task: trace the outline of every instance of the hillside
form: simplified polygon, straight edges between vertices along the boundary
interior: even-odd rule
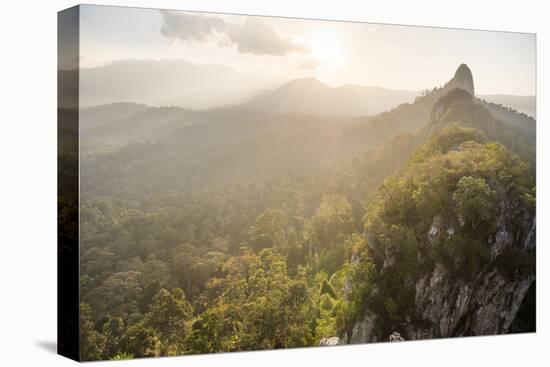
[[[350,309],[349,319],[342,332],[351,344],[384,340],[396,330],[404,339],[418,339],[473,335],[499,334],[517,330],[514,325],[524,325],[522,331],[534,329],[534,323],[525,323],[525,315],[519,312],[523,304],[532,304],[530,288],[534,287],[535,271],[534,259],[535,235],[534,177],[529,172],[528,165],[499,143],[488,142],[485,135],[473,129],[446,123],[433,133],[426,144],[420,147],[399,175],[386,179],[368,210],[365,223],[366,246],[356,249],[350,260],[348,282]],[[368,270],[368,282],[354,275]]]
[[[269,113],[246,105],[202,110],[123,103],[87,108],[82,111],[80,172],[81,306],[82,339],[86,359],[121,358],[298,347],[409,339],[534,331],[535,243],[535,120],[511,109],[488,103],[475,96],[474,78],[467,65],[461,65],[449,82],[396,107],[372,116],[338,117],[316,113]],[[277,92],[285,106],[296,105],[307,84],[318,98],[335,90],[313,79],[294,81]],[[60,118],[71,111],[60,110]]]
[[[265,92],[243,104],[243,107],[273,115],[290,113],[313,114],[328,116],[359,116],[376,114],[392,108],[403,103],[412,102],[419,92],[387,89],[379,87],[366,87],[354,85],[345,85],[337,87],[331,87],[313,78],[306,78],[292,80],[273,90]]]
[[[97,66],[80,68],[80,87],[82,91],[80,98],[80,105],[86,107],[117,102],[134,102],[157,107],[166,106],[177,106],[190,109],[205,109],[228,104],[238,104],[253,96],[267,85],[272,85],[275,81],[261,76],[239,71],[224,65],[208,64],[197,64],[186,60],[178,59],[173,60],[167,59],[160,60],[128,59]]]
[[[127,143],[135,143],[131,148],[136,159],[147,163],[155,172],[154,177],[162,178],[164,186],[173,179],[168,178],[192,162],[193,170],[199,169],[207,176],[195,175],[195,180],[203,180],[216,172],[228,178],[245,178],[260,177],[268,171],[292,169],[296,171],[342,160],[346,161],[382,147],[400,134],[414,134],[414,146],[422,143],[437,123],[455,122],[481,130],[491,138],[499,140],[528,160],[534,160],[534,120],[509,109],[485,103],[455,85],[464,85],[465,78],[468,90],[473,91],[473,80],[468,67],[464,67],[446,85],[416,98],[414,102],[405,104],[371,117],[355,118],[337,118],[315,114],[283,114],[268,116],[263,112],[244,107],[224,108],[201,111],[189,110],[177,107],[149,107],[137,104],[119,103],[83,109],[81,116],[81,134],[84,152],[111,152],[115,155],[127,155]],[[289,98],[302,91],[303,83],[327,90],[331,88],[313,79],[288,84],[285,93]],[[107,171],[116,167],[102,160],[114,160],[111,155],[96,157],[90,168],[100,165]],[[130,170],[129,185],[139,181]],[[142,167],[135,174],[142,175],[150,168]],[[229,167],[222,164],[232,159],[234,163]],[[269,163],[278,156],[276,167]],[[439,116],[441,108],[445,108],[445,116]],[[452,109],[442,105],[452,102]],[[401,161],[405,162],[406,156],[401,156]],[[165,176],[159,174],[165,169]]]
[[[415,133],[424,128],[429,120],[433,105],[443,96],[453,89],[463,87],[473,96],[474,88],[471,72],[466,65],[459,67],[452,79],[445,85],[419,95],[415,92],[389,90],[376,87],[363,87],[350,85],[333,88],[313,78],[293,80],[272,91],[267,92],[240,105],[200,110],[196,110],[173,106],[169,107],[154,107],[132,103],[114,103],[81,109],[81,128],[84,140],[119,146],[132,142],[154,142],[163,140],[173,142],[187,140],[197,134],[207,138],[216,132],[245,131],[245,136],[254,136],[255,131],[264,131],[273,124],[286,125],[287,115],[298,115],[300,120],[309,123],[331,120],[341,127],[333,127],[339,131],[336,138],[342,135],[345,142],[355,152],[366,144],[372,148],[377,147],[400,132]],[[514,129],[524,130],[534,137],[536,124],[534,119],[509,107],[495,104],[476,97],[476,103],[481,104],[497,119]],[[327,125],[320,122],[320,129]]]
[[[525,114],[531,118],[536,119],[536,96],[526,96],[504,95],[478,95],[478,99],[479,98],[492,104],[498,105],[510,108],[517,111],[521,114]]]
[[[463,103],[455,106],[448,112],[447,122],[453,119],[453,115],[466,124],[475,123],[484,119],[483,123],[493,125],[499,132],[498,140],[505,140],[509,146],[515,144],[518,150],[530,150],[529,154],[534,160],[534,153],[536,125],[535,119],[517,111],[510,107],[494,104],[475,96],[473,76],[467,65],[462,64],[455,73],[454,77],[441,87],[436,87],[432,90],[416,98],[413,103],[406,103],[388,111],[372,116],[357,118],[353,128],[351,129],[350,138],[368,141],[374,137],[389,138],[394,131],[404,131],[414,133],[420,132],[434,122],[441,112],[441,102],[447,99],[459,98],[463,97]],[[462,106],[465,110],[463,114],[454,112]],[[448,94],[456,89],[459,93]],[[515,139],[523,141],[520,143],[514,143]],[[471,114],[482,114],[483,116],[475,116]],[[496,124],[494,120],[500,121]],[[439,102],[439,107],[435,107]],[[469,106],[464,106],[465,102]]]

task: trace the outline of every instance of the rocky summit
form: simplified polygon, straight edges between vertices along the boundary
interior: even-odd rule
[[[461,64],[457,69],[453,78],[449,81],[447,85],[451,88],[459,88],[468,91],[471,95],[475,95],[474,85],[472,73],[469,67],[465,64]]]
[[[427,139],[393,183],[389,181],[380,187],[382,192],[393,192],[393,196],[380,195],[371,205],[365,226],[368,253],[376,265],[373,276],[378,284],[364,294],[362,303],[363,312],[344,334],[342,339],[351,344],[384,341],[397,335],[407,340],[476,335],[489,335],[534,330],[534,324],[528,314],[533,314],[535,275],[534,261],[536,222],[532,184],[526,180],[527,166],[519,160],[517,154],[529,159],[529,153],[519,149],[516,127],[493,116],[483,103],[474,97],[474,85],[470,69],[463,63],[445,87],[437,92],[443,94],[433,106]],[[352,261],[368,263],[364,254],[355,254]],[[357,287],[353,280],[348,280],[347,289]],[[466,168],[461,162],[476,162]],[[528,313],[522,312],[527,306],[532,307]],[[464,212],[465,204],[473,211]],[[476,219],[466,221],[465,216]],[[419,218],[413,223],[410,218]]]

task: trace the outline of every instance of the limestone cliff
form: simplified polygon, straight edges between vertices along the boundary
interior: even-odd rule
[[[536,222],[533,202],[526,205],[525,194],[511,194],[507,179],[498,172],[498,164],[495,168],[496,176],[484,177],[494,193],[497,203],[492,210],[491,223],[486,226],[479,238],[472,237],[488,250],[487,259],[476,271],[464,277],[458,277],[434,256],[434,249],[443,241],[448,243],[463,230],[464,222],[460,215],[443,212],[436,213],[425,219],[428,225],[424,227],[414,224],[407,228],[425,228],[415,238],[420,249],[415,255],[423,270],[413,276],[403,275],[402,283],[412,289],[413,301],[404,318],[398,321],[389,316],[382,303],[381,308],[367,307],[359,321],[346,331],[342,339],[349,344],[385,341],[396,331],[406,340],[477,335],[488,335],[534,331],[535,263]],[[483,104],[475,98],[472,74],[467,65],[461,65],[452,80],[444,87],[446,91],[434,105],[427,127],[428,136],[452,124],[473,128],[482,133],[491,141],[499,141],[515,153],[528,158],[529,154],[521,154],[525,144],[520,134],[529,134],[529,130],[511,130],[506,122],[495,118]],[[397,270],[403,255],[398,243],[393,245],[376,246],[377,238],[366,229],[365,235],[378,264],[377,281]],[[460,151],[462,142],[447,145],[448,163],[442,165],[440,169],[448,169],[451,175],[457,173],[451,165],[454,159],[462,159],[452,152]],[[465,160],[459,165],[480,163]],[[411,176],[405,172],[404,177]]]
[[[378,315],[370,310],[366,310],[362,321],[355,324],[351,333],[347,338],[347,342],[351,344],[383,341],[387,340],[390,328],[398,330],[408,340],[477,335],[491,335],[512,332],[534,331],[534,325],[528,325],[519,330],[511,328],[523,303],[532,301],[527,296],[535,280],[534,266],[509,274],[501,269],[511,256],[534,251],[535,243],[535,218],[518,207],[514,203],[506,202],[501,205],[496,235],[489,244],[491,251],[491,264],[471,280],[457,280],[441,265],[436,265],[434,270],[417,281],[415,285],[415,310],[419,317],[402,325],[392,325],[389,329],[385,328]],[[452,233],[453,229],[441,223],[438,218],[434,218],[430,233],[426,234],[426,240],[438,232]],[[519,219],[521,223],[516,231],[510,231],[511,221]],[[388,262],[392,262],[390,253]],[[534,309],[527,311],[533,313]]]
[[[454,77],[448,82],[446,86],[448,89],[459,88],[468,91],[473,97],[475,94],[475,92],[472,72],[469,67],[465,64],[461,64],[456,71]]]

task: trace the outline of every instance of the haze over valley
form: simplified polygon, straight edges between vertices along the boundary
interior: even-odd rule
[[[131,102],[145,104],[154,107],[179,107],[196,110],[210,109],[223,106],[243,104],[250,108],[276,109],[278,113],[289,112],[343,116],[360,116],[376,114],[390,109],[400,104],[413,102],[425,90],[398,90],[377,86],[365,86],[350,84],[331,86],[312,77],[307,77],[289,80],[265,77],[260,73],[240,72],[223,65],[202,65],[183,60],[120,60],[103,66],[81,69],[80,73],[81,83],[87,87],[82,90],[80,98],[82,106],[94,106],[103,104]],[[498,104],[505,105],[533,117],[536,113],[536,100],[534,96],[500,95],[479,95],[479,98]]]
[[[70,131],[69,116],[79,115],[79,143],[60,140],[60,157],[70,157],[79,152],[80,228],[81,358],[89,360],[255,350],[530,332],[535,331],[536,177],[536,113],[534,91],[534,44],[532,35],[183,12],[86,6],[83,21],[79,111],[59,106],[60,136]],[[78,77],[74,69],[58,71],[60,83]],[[116,21],[122,15],[141,24],[122,29]],[[77,204],[70,198],[61,199],[70,209]]]

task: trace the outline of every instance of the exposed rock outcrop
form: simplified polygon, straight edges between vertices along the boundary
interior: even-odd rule
[[[407,330],[407,335],[413,339],[474,335],[489,335],[507,333],[513,321],[530,286],[534,279],[534,275],[528,275],[511,282],[496,270],[481,274],[474,280],[469,282],[453,280],[441,267],[437,267],[432,274],[424,278],[416,284],[416,297],[415,302],[423,320],[426,321],[426,327],[411,324]]]
[[[373,313],[367,310],[364,317],[362,321],[355,324],[351,333],[348,339],[348,344],[361,344],[367,342],[376,342],[384,340],[378,333],[377,326],[378,317]]]
[[[475,95],[475,91],[472,73],[469,67],[465,64],[461,64],[456,71],[454,77],[449,81],[445,87],[449,89],[458,88],[468,91],[473,97]]]
[[[389,337],[389,341],[392,342],[398,342],[406,340],[397,332],[393,332]]]
[[[354,325],[344,339],[351,344],[385,341],[396,336],[409,340],[476,335],[490,335],[517,332],[534,331],[534,293],[535,271],[534,259],[536,230],[534,207],[528,206],[520,195],[511,198],[505,178],[494,178],[488,183],[494,189],[499,201],[490,227],[485,229],[486,236],[478,238],[488,250],[488,257],[484,265],[466,276],[458,276],[433,258],[432,249],[437,246],[437,242],[446,241],[458,235],[465,224],[459,215],[450,219],[445,212],[430,218],[431,224],[423,235],[417,238],[423,250],[418,253],[419,263],[428,264],[420,276],[405,280],[413,285],[414,304],[401,321],[393,321],[382,311],[378,314],[370,309],[365,310],[363,319]],[[496,119],[474,96],[473,78],[470,69],[463,64],[444,88],[448,92],[434,104],[428,128],[429,133],[436,131],[449,124],[453,123],[473,128],[484,133],[488,138],[504,142],[512,151],[517,146],[505,139],[513,135],[501,121]],[[379,265],[378,276],[392,271],[399,265],[399,254],[395,248],[397,244],[383,245],[383,250],[372,248]],[[364,233],[371,244],[371,235],[368,231]],[[451,146],[449,152],[459,148]]]
[[[322,346],[335,346],[342,345],[341,339],[338,337],[330,337],[328,338],[324,338],[321,340],[319,345]]]
[[[534,269],[509,275],[499,269],[499,262],[506,261],[504,257],[509,256],[510,250],[528,251],[535,246],[535,229],[532,224],[532,219],[528,219],[520,226],[520,230],[513,233],[506,231],[511,218],[523,215],[512,211],[500,219],[496,236],[490,243],[492,261],[485,271],[481,272],[472,279],[457,279],[440,264],[436,264],[434,270],[417,281],[415,285],[415,312],[418,318],[401,325],[400,333],[407,339],[411,340],[474,335],[492,335],[519,331],[511,327],[535,279]],[[355,324],[349,338],[349,344],[376,342],[384,340],[381,334],[384,333],[378,316],[368,309],[362,321]],[[435,218],[430,231],[434,233],[444,231],[449,234],[448,230],[439,223],[439,219]]]

